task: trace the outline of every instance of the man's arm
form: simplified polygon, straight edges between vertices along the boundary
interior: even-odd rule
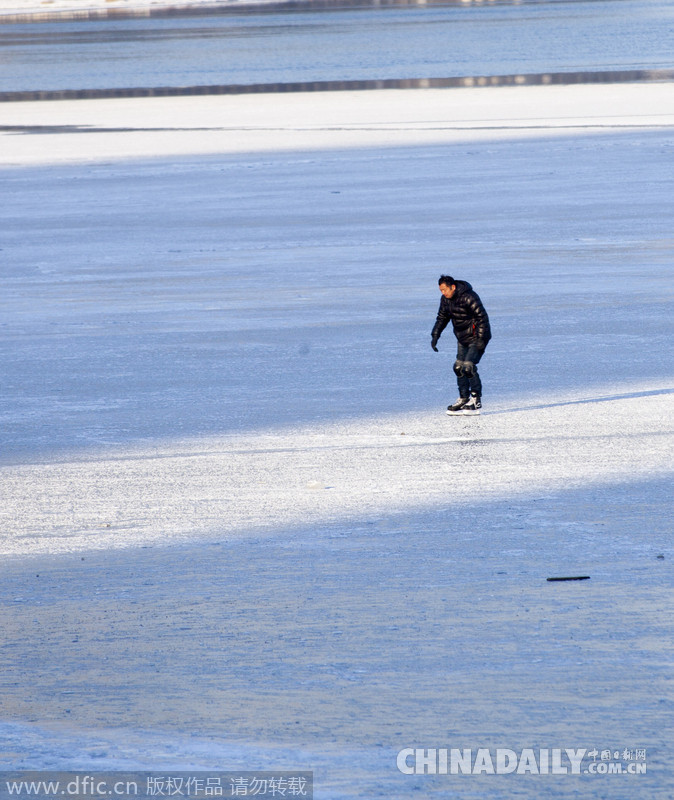
[[[431,333],[431,346],[434,351],[438,352],[437,343],[442,333],[449,323],[451,318],[443,298],[441,301],[436,321]]]

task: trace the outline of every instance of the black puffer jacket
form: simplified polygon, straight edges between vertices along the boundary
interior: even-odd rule
[[[432,337],[439,337],[442,332],[451,320],[455,336],[460,343],[466,345],[480,341],[485,347],[491,336],[490,325],[487,313],[477,293],[473,291],[471,284],[465,281],[456,280],[456,293],[450,300],[442,296],[436,322],[432,331]]]

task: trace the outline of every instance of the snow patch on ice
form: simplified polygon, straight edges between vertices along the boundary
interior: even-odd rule
[[[170,440],[78,452],[37,463],[4,466],[0,472],[7,498],[0,513],[0,551],[5,555],[71,552],[264,533],[301,524],[322,525],[336,520],[372,518],[382,513],[443,507],[590,486],[651,479],[670,473],[674,436],[670,423],[674,409],[674,386],[666,381],[646,384],[605,386],[589,394],[541,395],[516,404],[488,405],[482,417],[448,418],[439,409],[420,414],[411,413],[220,436]]]

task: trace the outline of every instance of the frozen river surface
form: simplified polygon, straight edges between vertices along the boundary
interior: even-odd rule
[[[2,442],[2,741],[6,766],[48,769],[312,769],[320,798],[614,798],[660,800],[671,797],[671,456],[673,445],[671,236],[672,86],[659,84],[331,94],[255,97],[4,104],[1,123],[25,132],[2,134],[2,313],[0,331]],[[396,769],[396,754],[405,747],[646,750],[648,773],[636,776],[408,776]],[[447,270],[474,283],[490,312],[495,336],[482,363],[485,411],[481,418],[449,419],[443,409],[455,395],[451,334],[432,353],[428,337],[438,305],[437,275]],[[590,575],[584,582],[549,583],[547,577]]]
[[[313,769],[317,798],[670,800],[674,790],[671,766],[672,472],[674,391],[672,281],[673,84],[637,84],[0,104],[0,250],[3,272],[0,299],[0,480],[2,764],[15,769]],[[262,16],[118,23],[1,28],[4,90],[234,82],[670,67],[671,4],[625,0]],[[408,748],[569,748],[598,753],[645,753],[646,775],[404,775],[395,756]],[[495,335],[481,364],[485,410],[480,418],[449,419],[443,409],[456,395],[450,332],[432,353],[429,336],[438,306],[437,276],[446,271],[473,282],[489,310]],[[548,582],[546,578],[583,576],[583,582]]]

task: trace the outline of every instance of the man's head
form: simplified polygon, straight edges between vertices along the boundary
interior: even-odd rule
[[[446,275],[442,275],[438,281],[439,288],[441,293],[445,298],[450,299],[453,297],[456,291],[456,287],[455,280],[450,276]]]

